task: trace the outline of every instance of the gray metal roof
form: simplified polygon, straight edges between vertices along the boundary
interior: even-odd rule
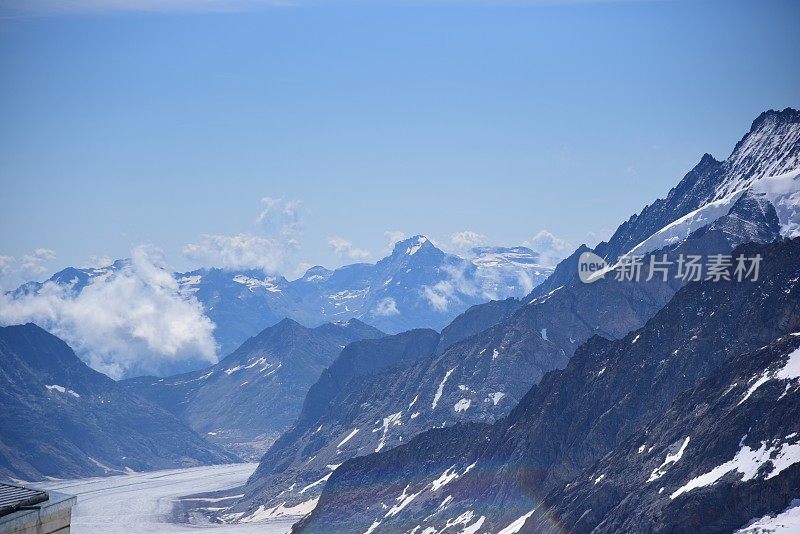
[[[35,505],[48,500],[49,498],[48,494],[44,491],[26,488],[25,487],[0,483],[0,517],[14,512],[23,507]]]

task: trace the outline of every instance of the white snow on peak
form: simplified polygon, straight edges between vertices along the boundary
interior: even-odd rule
[[[470,399],[462,398],[454,405],[454,408],[455,412],[464,412],[469,409],[469,408],[471,404],[471,400]]]
[[[780,513],[774,516],[767,515],[759,519],[754,520],[744,527],[736,531],[734,534],[794,534],[800,531],[800,499],[795,499],[790,503],[789,507]]]
[[[333,472],[332,470],[331,472],[327,474],[321,478],[316,481],[309,484],[300,490],[299,493],[302,494],[308,490],[317,486],[325,483],[329,479]]]
[[[437,491],[444,486],[453,480],[457,479],[459,476],[454,466],[446,470],[436,479],[432,482],[431,487],[431,491]]]
[[[446,470],[436,479],[431,484],[431,491],[437,491],[444,486],[453,481],[465,475],[474,468],[477,462],[474,462],[467,466],[462,473],[458,473],[455,465],[454,465]]]
[[[459,534],[477,534],[479,531],[485,520],[485,516],[481,516],[476,522],[472,524],[465,527]]]
[[[235,366],[224,370],[225,373],[230,376],[232,374],[238,371],[246,369],[250,369],[259,365],[264,365],[260,371],[261,373],[273,365],[271,364],[263,357],[259,357],[257,358],[252,358],[246,362],[247,364]]]
[[[382,425],[382,434],[378,444],[374,452],[380,452],[385,445],[386,436],[390,426],[398,426],[402,425],[402,412],[397,412],[383,418]]]
[[[771,462],[772,467],[766,474],[765,479],[771,479],[787,468],[796,463],[800,462],[800,442],[791,443],[785,442],[768,446],[765,440],[758,449],[752,449],[744,444],[732,459],[714,468],[710,471],[694,478],[670,495],[672,499],[698,488],[712,485],[729,472],[735,471],[742,474],[741,481],[748,481],[755,478],[764,464]]]
[[[416,254],[420,249],[428,240],[425,236],[419,236],[416,243],[410,246],[406,249],[405,253],[410,256]]]
[[[182,292],[190,294],[195,293],[200,289],[198,287],[202,280],[202,275],[192,275],[190,276],[185,276],[177,280],[177,282]]]
[[[47,385],[45,386],[48,391],[57,391],[62,394],[67,394],[79,399],[80,395],[73,390],[64,387],[64,386],[53,384],[55,385]]]
[[[410,486],[406,486],[400,496],[396,500],[398,504],[392,506],[386,514],[385,517],[389,517],[397,515],[400,512],[418,496],[422,491],[418,492],[414,494],[408,494],[406,493],[409,487]]]
[[[797,150],[789,149],[800,144],[800,126],[796,123],[785,123],[768,119],[757,130],[748,134],[725,163],[729,177],[716,191],[716,199],[725,196],[733,191],[748,187],[767,176],[774,176],[800,167],[800,158]]]
[[[766,198],[774,207],[778,216],[781,227],[781,236],[789,238],[800,236],[800,168],[781,175],[765,178],[756,182],[751,189],[754,195]]]
[[[745,191],[738,190],[722,198],[712,201],[674,221],[662,228],[634,247],[626,254],[629,256],[644,255],[648,253],[685,240],[690,234],[699,229],[710,224],[723,216],[727,215],[733,205]]]
[[[265,505],[259,506],[253,513],[238,520],[237,522],[246,523],[257,522],[284,517],[299,517],[307,515],[314,509],[319,498],[318,497],[306,501],[296,505],[287,507],[285,502],[275,507],[269,508]]]
[[[233,281],[246,286],[250,291],[254,291],[259,288],[263,288],[267,291],[275,293],[279,293],[282,291],[275,283],[273,279],[265,278],[262,280],[239,274],[238,275],[234,276]]]
[[[535,511],[534,509],[519,518],[498,532],[497,534],[515,534],[519,532],[522,528],[525,522]]]
[[[764,384],[771,380],[795,380],[800,378],[800,347],[789,354],[787,362],[779,369],[773,371],[767,370],[751,384],[748,390],[738,404],[739,406],[743,403],[759,388]]]
[[[663,476],[671,464],[678,462],[682,457],[690,439],[688,435],[675,453],[668,453],[665,459],[661,465],[653,471],[648,479],[649,483]]]
[[[495,392],[488,395],[486,400],[491,402],[496,406],[499,402],[505,395],[505,393],[503,392]]]
[[[344,445],[358,433],[360,429],[356,428],[350,432],[337,446],[337,448],[340,448]]]
[[[375,520],[370,526],[364,533],[365,534],[371,534],[380,526],[381,522],[382,521]]]
[[[433,400],[432,403],[432,409],[436,409],[436,407],[442,395],[444,387],[449,377],[455,369],[455,368],[448,370],[439,385]]]
[[[665,226],[631,249],[626,255],[642,255],[682,241],[695,231],[728,214],[734,203],[748,190],[755,196],[765,198],[775,207],[781,226],[781,236],[792,238],[800,235],[800,168],[795,167],[787,172],[773,175],[765,175],[759,179],[740,183],[740,187],[732,189],[726,188],[725,194],[676,220]]]

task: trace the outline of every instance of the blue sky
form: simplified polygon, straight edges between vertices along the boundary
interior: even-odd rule
[[[230,245],[243,255],[275,246],[282,251],[268,263],[291,275],[307,264],[337,265],[364,258],[375,261],[386,252],[387,232],[424,233],[446,245],[454,233],[471,230],[492,244],[521,245],[545,229],[575,245],[611,231],[623,220],[669,190],[707,151],[724,159],[761,110],[800,105],[800,5],[795,2],[413,2],[269,4],[214,0],[206,12],[188,0],[111,3],[78,0],[65,12],[46,0],[10,1],[0,10],[0,185],[2,192],[0,253],[10,271],[33,265],[24,275],[129,255],[132,247],[145,243],[162,248],[169,264],[181,270],[216,261]]]

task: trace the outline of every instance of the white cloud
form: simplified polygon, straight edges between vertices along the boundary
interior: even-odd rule
[[[105,255],[98,256],[94,255],[89,258],[89,260],[82,265],[81,268],[103,268],[111,266],[114,262],[114,259],[109,256]]]
[[[488,299],[495,297],[487,294],[477,285],[476,281],[466,276],[467,263],[459,267],[455,266],[445,266],[443,269],[448,277],[431,286],[427,286],[423,287],[423,294],[434,309],[444,312],[448,309],[451,303],[461,303],[459,295],[473,296],[480,295]]]
[[[522,243],[540,255],[540,264],[547,266],[554,266],[561,260],[570,254],[574,248],[570,243],[554,235],[547,230],[541,230],[529,241]]]
[[[46,248],[36,248],[30,253],[26,254],[19,258],[8,255],[4,255],[0,256],[0,290],[10,290],[15,288],[24,283],[35,279],[39,279],[49,271],[47,264],[56,258],[55,252]]]
[[[0,273],[4,274],[12,269],[16,261],[16,259],[12,256],[0,255]]]
[[[613,233],[611,230],[604,228],[595,231],[591,231],[587,232],[586,239],[586,245],[592,248],[596,247],[601,241],[606,241],[612,237]]]
[[[239,234],[234,236],[220,235],[202,235],[198,244],[188,244],[183,247],[183,252],[187,257],[201,265],[209,267],[216,267],[233,270],[250,269],[261,269],[266,272],[275,273],[284,262],[286,251],[286,245],[278,240],[247,234]]]
[[[356,260],[364,260],[370,257],[370,253],[363,249],[357,248],[349,241],[343,238],[336,236],[328,238],[328,243],[332,250],[337,256]]]
[[[448,292],[451,288],[446,286],[438,287],[425,286],[423,289],[423,293],[426,298],[434,309],[441,312],[447,311],[448,307],[449,307]]]
[[[299,238],[303,228],[303,212],[301,203],[297,201],[288,201],[281,198],[263,197],[261,201],[261,210],[254,221],[262,227],[263,235],[258,235],[251,233],[240,233],[236,235],[208,234],[202,235],[198,243],[187,244],[183,248],[184,255],[198,264],[207,267],[217,267],[230,270],[253,269],[260,269],[268,273],[274,273],[284,267],[288,256],[299,248]]]
[[[302,204],[298,201],[264,196],[261,200],[262,208],[255,222],[262,225],[267,234],[280,237],[289,248],[297,248],[299,244],[298,238],[303,228],[303,215]]]
[[[485,244],[486,240],[485,236],[469,230],[464,230],[466,231],[457,232],[451,235],[451,242],[454,247],[459,250],[467,250]]]
[[[394,298],[388,297],[378,302],[374,310],[374,314],[380,316],[388,316],[397,315],[400,313],[397,307],[397,304]]]
[[[397,230],[392,231],[385,231],[384,234],[387,240],[387,247],[390,251],[397,242],[404,240],[407,236],[404,232]]]
[[[203,359],[213,363],[217,360],[216,347],[213,335],[214,323],[204,315],[201,304],[192,296],[181,293],[178,284],[164,263],[161,252],[151,247],[140,246],[133,250],[131,262],[110,276],[96,279],[77,294],[69,287],[46,282],[38,294],[30,294],[14,299],[6,295],[0,296],[0,323],[5,325],[34,322],[63,339],[94,368],[117,378],[132,373],[158,373],[165,363],[172,363],[190,359]]]

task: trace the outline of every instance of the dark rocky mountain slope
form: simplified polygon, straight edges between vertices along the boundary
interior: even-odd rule
[[[28,480],[39,480],[46,477],[66,478],[117,474],[132,470],[137,471],[236,462],[237,457],[206,441],[168,411],[134,393],[83,363],[63,341],[32,324],[0,328],[0,464],[0,477]]]
[[[515,526],[507,532],[615,531],[690,531],[706,525],[713,531],[729,531],[765,514],[781,512],[800,494],[797,445],[800,393],[795,351],[800,322],[800,239],[762,246],[745,245],[736,252],[762,255],[762,269],[758,281],[694,282],[684,288],[642,328],[614,341],[595,336],[576,352],[564,370],[550,373],[526,395],[508,416],[492,425],[472,424],[428,431],[397,448],[347,461],[331,475],[314,512],[296,528],[300,532],[440,532],[448,526],[475,532],[495,532]]]
[[[580,283],[556,289],[552,293],[525,303],[504,320],[433,355],[420,354],[405,365],[353,378],[328,399],[326,409],[316,411],[275,443],[248,484],[243,501],[237,505],[237,512],[248,514],[282,505],[294,506],[314,500],[323,484],[299,491],[330,474],[331,468],[347,459],[394,447],[429,429],[469,421],[491,422],[506,415],[548,371],[564,367],[576,349],[589,338],[596,335],[615,340],[640,327],[662,307],[682,284],[673,267],[666,282],[657,277],[647,282],[648,269],[644,269],[641,281],[618,281],[612,276],[591,284]],[[669,250],[674,255],[694,253],[712,254],[730,253],[732,245],[755,238],[771,241],[780,237],[775,211],[743,201],[736,209]]]
[[[209,368],[166,378],[140,377],[120,382],[126,387],[172,412],[208,439],[245,458],[257,459],[278,436],[292,425],[299,413],[308,390],[346,345],[358,340],[383,337],[383,333],[355,319],[341,323],[330,323],[314,328],[307,328],[290,319],[286,319],[248,340],[227,357]]]

